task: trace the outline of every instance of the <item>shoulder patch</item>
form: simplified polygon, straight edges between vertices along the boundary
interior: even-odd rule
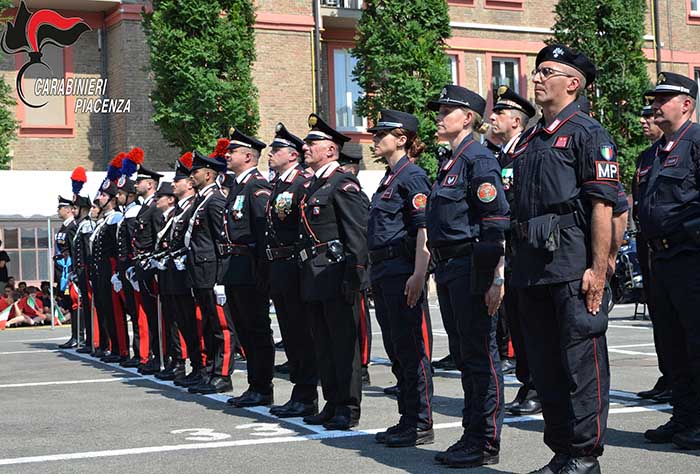
[[[360,188],[357,184],[353,183],[348,183],[344,185],[340,188],[344,191],[349,192],[359,192]]]
[[[443,186],[448,187],[452,187],[456,184],[458,176],[457,174],[448,174],[444,179],[442,185]]]
[[[484,203],[489,203],[495,200],[497,196],[497,189],[492,183],[488,182],[484,182],[480,184],[477,190],[477,196],[480,201]]]
[[[257,197],[261,196],[262,195],[270,196],[271,194],[271,192],[269,190],[265,189],[259,189],[253,193]]]
[[[596,176],[596,180],[601,181],[619,181],[619,166],[617,162],[603,161],[596,161],[595,164]]]
[[[570,140],[570,136],[566,135],[562,135],[557,137],[553,145],[554,148],[564,149],[567,148]]]
[[[615,151],[613,146],[609,144],[605,144],[607,145],[602,145],[600,148],[600,154],[602,158],[606,161],[613,161],[615,157]]]
[[[427,195],[422,193],[419,193],[414,196],[412,200],[412,204],[414,209],[419,210],[425,209],[425,208],[427,204]]]

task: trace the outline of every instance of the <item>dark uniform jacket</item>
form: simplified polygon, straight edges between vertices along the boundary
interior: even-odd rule
[[[166,284],[171,294],[189,294],[192,285],[186,270],[178,270],[174,259],[187,254],[184,241],[185,235],[188,228],[190,218],[194,209],[194,204],[196,199],[196,195],[192,195],[177,204],[173,213],[172,222],[167,235],[170,257],[167,261],[166,266],[167,280]]]
[[[576,281],[592,263],[590,235],[591,198],[601,199],[614,205],[618,198],[619,170],[614,142],[598,122],[580,110],[578,102],[573,102],[562,110],[552,123],[545,127],[543,119],[534,127],[524,133],[513,156],[515,162],[514,175],[514,200],[511,210],[520,230],[525,222],[529,230],[543,228],[540,224],[555,215],[554,220],[561,220],[561,225],[552,226],[559,230],[558,248],[554,250],[535,246],[522,234],[515,239],[515,253],[512,285],[518,287]]]
[[[649,241],[672,238],[674,242],[667,247],[655,247],[655,257],[669,257],[685,250],[692,250],[696,251],[700,249],[700,238],[693,240],[693,235],[700,230],[700,125],[688,121],[669,139],[663,137],[642,155],[636,177],[639,195],[639,205],[638,216],[642,231]]]
[[[334,162],[325,169],[320,177],[314,177],[307,184],[307,193],[301,200],[301,232],[305,249],[300,252],[300,257],[303,261],[302,274],[302,298],[307,301],[319,301],[341,297],[344,293],[359,291],[366,282],[367,248],[367,221],[368,213],[366,196],[363,198],[359,182],[355,176],[339,169],[337,163]],[[340,252],[335,254],[322,245],[332,241],[339,241],[341,245]]]
[[[155,253],[159,255],[170,250],[170,232],[173,222],[173,218],[175,214],[176,208],[174,207],[161,214],[161,221],[160,229],[157,236]],[[160,294],[174,294],[172,290],[173,284],[178,277],[166,267],[164,270],[158,270],[158,286]],[[162,262],[165,259],[161,258]]]
[[[273,183],[271,194],[266,211],[267,224],[266,231],[266,250],[272,258],[274,252],[285,252],[282,257],[270,261],[270,287],[271,293],[276,294],[282,293],[289,288],[298,287],[299,273],[296,245],[299,240],[300,206],[301,201],[307,190],[304,186],[311,178],[312,173],[306,173],[302,167],[298,165],[283,179],[277,178]]]
[[[116,231],[117,225],[123,217],[121,213],[115,210],[111,210],[106,213],[103,219],[96,227],[92,237],[92,256],[94,267],[100,278],[111,277],[115,270],[117,249],[116,240]]]
[[[154,251],[158,233],[162,225],[162,212],[157,209],[155,195],[146,199],[136,216],[136,224],[132,238],[132,243],[135,255],[137,257]],[[137,265],[137,277],[140,281],[146,279],[153,275],[153,271],[144,272]]]
[[[81,287],[81,291],[85,291],[87,287],[87,273],[89,269],[90,259],[90,237],[94,229],[94,224],[90,218],[86,217],[76,220],[76,232],[71,243],[71,251],[73,272],[78,278],[79,283]]]
[[[222,283],[228,286],[255,285],[257,277],[266,278],[267,273],[260,267],[267,264],[264,250],[265,244],[266,210],[271,191],[271,185],[259,172],[255,167],[242,174],[242,181],[236,179],[227,198],[226,207],[224,214],[224,226],[225,238],[220,241],[224,247],[224,253],[229,253],[228,265]]]
[[[54,279],[60,284],[61,278],[64,271],[64,266],[66,265],[69,258],[71,259],[71,264],[67,270],[68,272],[72,271],[72,243],[75,237],[77,230],[77,225],[75,219],[71,219],[68,224],[63,223],[55,235],[56,254],[54,257],[55,261],[54,266]]]
[[[216,184],[211,184],[198,193],[192,206],[193,210],[184,237],[184,242],[189,250],[187,260],[187,269],[192,287],[197,289],[212,288],[222,281],[224,271],[228,263],[228,255],[222,255],[218,243],[223,242],[225,237],[223,216],[226,205],[226,199]]]
[[[426,228],[426,207],[431,185],[424,170],[410,161],[407,156],[403,156],[392,170],[388,171],[371,200],[368,225],[368,248],[370,252],[392,247],[402,257],[387,259],[371,265],[371,277],[373,281],[390,276],[412,274],[414,269],[416,237],[419,228]]]
[[[117,227],[117,269],[123,272],[129,267],[133,265],[133,253],[134,255],[133,243],[134,237],[137,231],[137,216],[142,206],[135,201],[125,207],[124,212],[124,217]]]

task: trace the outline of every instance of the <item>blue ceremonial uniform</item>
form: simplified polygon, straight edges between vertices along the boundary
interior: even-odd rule
[[[427,224],[429,246],[437,265],[435,273],[441,312],[449,340],[450,352],[462,373],[462,381],[465,391],[465,403],[463,413],[463,424],[467,441],[493,453],[498,452],[500,445],[500,431],[503,415],[503,381],[496,341],[496,318],[488,316],[484,295],[491,283],[494,269],[502,253],[502,242],[509,225],[509,207],[502,187],[500,166],[494,155],[469,135],[456,149],[450,158],[442,164],[428,200],[427,211]],[[481,250],[489,245],[501,251],[494,256],[485,258]]]
[[[554,452],[574,457],[602,455],[608,408],[609,375],[605,333],[607,328],[606,297],[597,315],[588,314],[581,288],[581,278],[592,263],[590,220],[592,199],[599,199],[613,205],[618,201],[619,168],[615,158],[615,145],[601,125],[581,110],[578,102],[572,102],[546,127],[543,120],[524,134],[515,152],[513,215],[517,221],[514,226],[513,286],[520,288],[518,297],[523,313],[523,327],[531,370],[543,407],[545,422],[545,442]]]
[[[426,227],[425,209],[430,191],[430,184],[424,171],[404,156],[383,179],[372,199],[369,215],[367,239],[371,265],[370,275],[377,319],[380,324],[385,344],[392,356],[392,371],[397,378],[399,387],[398,404],[401,417],[400,424],[425,430],[432,428],[431,402],[433,391],[432,376],[428,351],[428,345],[423,332],[423,301],[426,295],[422,293],[414,308],[408,307],[404,290],[407,280],[414,272],[416,240],[418,230]]]
[[[646,153],[642,155],[637,175],[639,204],[638,215],[643,236],[648,241],[651,252],[652,298],[655,313],[654,324],[672,378],[673,406],[673,420],[688,428],[700,427],[700,356],[697,351],[700,346],[700,322],[697,309],[700,305],[700,189],[700,125],[688,121],[671,137],[663,137]]]

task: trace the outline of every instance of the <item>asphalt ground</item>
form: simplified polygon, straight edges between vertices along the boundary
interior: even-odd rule
[[[341,432],[306,426],[299,419],[281,420],[269,415],[267,408],[235,409],[224,404],[231,394],[203,396],[189,394],[169,383],[84,356],[71,350],[59,351],[55,345],[68,339],[70,328],[10,329],[0,332],[0,447],[0,473],[189,473],[306,473],[311,474],[408,472],[417,474],[448,471],[433,462],[434,453],[445,449],[460,437],[462,396],[458,372],[436,371],[434,400],[435,443],[417,448],[387,448],[374,442],[373,434],[397,422],[396,400],[384,395],[381,389],[396,382],[386,363],[378,326],[374,320],[373,363],[370,367],[372,385],[364,390],[360,426],[351,431]],[[633,393],[651,387],[658,377],[650,321],[632,318],[634,306],[627,305],[614,308],[608,333],[612,378],[611,403],[605,452],[600,462],[605,473],[700,473],[700,451],[680,451],[672,446],[646,443],[641,433],[668,420],[670,406],[638,399]],[[538,417],[506,417],[499,465],[469,470],[476,473],[499,472],[526,473],[547,463],[552,454],[542,441],[543,421]],[[436,305],[432,305],[435,360],[447,355],[447,340]],[[286,378],[275,377],[275,401],[280,404],[287,401],[292,387]],[[238,363],[233,378],[233,394],[238,395],[246,388],[245,363]],[[519,386],[514,377],[506,376],[505,401],[511,401]],[[278,350],[276,364],[285,361],[284,353]],[[279,330],[273,317],[275,336],[278,340]]]

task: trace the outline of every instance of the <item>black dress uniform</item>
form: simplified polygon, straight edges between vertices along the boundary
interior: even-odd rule
[[[142,304],[135,299],[141,296],[136,294],[126,274],[127,270],[135,265],[134,258],[133,240],[137,230],[137,216],[142,206],[136,199],[124,206],[123,213],[124,217],[117,225],[117,267],[118,277],[122,284],[122,288],[125,312],[130,315],[133,331],[132,347],[134,354],[133,358],[120,365],[127,367],[138,367],[138,365],[147,363],[149,358],[149,342],[148,323]],[[124,175],[116,182],[118,189],[129,194],[135,194],[134,182]]]
[[[265,244],[266,210],[271,186],[255,166],[237,175],[228,195],[224,215],[224,235],[219,244],[224,254],[229,255],[228,266],[222,281],[226,288],[226,299],[230,309],[237,335],[246,354],[248,387],[241,396],[229,399],[231,405],[241,407],[273,404],[273,398],[274,344],[269,313],[269,300],[267,262],[264,250]],[[234,129],[228,150],[243,147],[260,152],[265,144]]]
[[[392,370],[398,381],[399,391],[397,395],[400,418],[399,423],[377,438],[389,446],[410,446],[432,442],[433,438],[432,427],[433,422],[431,405],[433,390],[432,375],[428,351],[423,335],[423,302],[427,295],[423,292],[413,308],[409,307],[404,292],[408,278],[414,273],[416,241],[418,230],[427,227],[425,210],[431,186],[425,172],[405,155],[384,178],[372,198],[368,226],[368,247],[371,266],[371,279],[377,319],[381,326],[384,339],[388,340],[392,350]],[[382,110],[378,123],[367,131],[374,133],[401,128],[417,134],[418,122],[413,115],[393,110]]]
[[[435,459],[449,465],[481,465],[488,456],[497,462],[503,414],[503,379],[496,339],[497,317],[488,316],[484,293],[491,287],[494,270],[503,251],[504,232],[509,226],[509,210],[501,182],[500,167],[493,154],[469,135],[456,148],[440,168],[427,203],[428,242],[436,265],[435,275],[440,306],[446,330],[456,335],[450,342],[450,352],[462,374],[464,393],[463,426],[465,431],[461,441],[454,448]],[[437,100],[429,102],[429,107],[435,110],[441,105],[466,107],[483,115],[486,103],[479,95],[462,87],[447,85]]]
[[[299,238],[299,205],[306,190],[304,186],[310,179],[313,174],[305,172],[301,166],[297,165],[284,172],[274,180],[266,212],[267,224],[265,253],[269,263],[270,294],[275,306],[277,318],[284,343],[284,348],[289,364],[289,377],[294,386],[289,402],[282,406],[271,409],[271,413],[281,417],[313,415],[317,413],[317,397],[318,373],[309,316],[305,303],[301,300],[300,279],[301,274],[298,262],[296,244]],[[273,148],[292,147],[303,157],[303,141],[287,131],[283,124],[278,124],[274,141],[269,145]]]
[[[161,337],[158,333],[158,326],[157,286],[155,280],[155,269],[144,270],[139,264],[135,266],[139,289],[136,296],[137,306],[140,298],[141,306],[146,315],[149,332],[149,353],[153,355],[153,359],[138,367],[143,374],[152,374],[160,370]],[[154,252],[158,233],[162,224],[162,213],[156,208],[155,193],[143,199],[142,205],[136,216],[136,227],[132,239],[135,260]],[[141,179],[152,179],[157,182],[163,176],[140,165],[136,177],[137,182]],[[142,311],[138,307],[136,311]]]
[[[505,297],[499,315],[506,323],[515,354],[516,360],[515,374],[517,379],[523,384],[513,402],[505,405],[507,410],[517,415],[530,414],[539,412],[541,408],[530,372],[524,338],[521,324],[521,318],[526,316],[519,311],[516,289],[511,288],[513,245],[511,232],[507,231],[506,239]],[[513,175],[514,161],[513,154],[522,133],[520,133],[503,146],[496,155],[502,170],[501,174],[503,186],[508,203],[512,206],[514,197],[513,192]],[[520,96],[506,86],[501,86],[498,90],[498,95],[492,111],[512,109],[526,114],[528,118],[534,117],[536,112],[528,100]],[[501,347],[501,354],[505,353]]]
[[[212,393],[231,389],[230,376],[233,370],[233,342],[230,312],[219,310],[213,288],[223,280],[224,271],[228,266],[228,255],[223,254],[219,244],[225,236],[224,225],[224,213],[226,206],[226,199],[215,182],[199,190],[192,206],[192,213],[184,237],[184,244],[188,249],[186,264],[188,274],[194,295],[201,312],[203,329],[208,345],[207,349],[211,357],[212,367],[209,379],[203,384],[191,386],[189,390],[195,393]],[[195,149],[192,170],[200,168],[209,168],[220,173],[224,171],[223,164],[217,160],[206,157]]]
[[[366,233],[367,209],[357,177],[340,170],[336,160],[319,168],[308,183],[307,192],[301,203],[301,229],[303,248],[299,254],[302,265],[301,292],[310,312],[322,391],[326,404],[319,415],[303,418],[308,424],[322,424],[328,429],[347,429],[357,424],[360,417],[361,389],[360,359],[357,338],[358,321],[353,313],[353,304],[365,278],[367,259]],[[313,113],[308,124],[312,127],[305,141],[332,140],[339,147],[349,139],[334,130]]]
[[[651,251],[652,297],[656,313],[655,328],[659,335],[672,375],[672,395],[673,415],[669,422],[654,430],[646,431],[645,436],[653,442],[671,442],[685,449],[700,449],[700,319],[697,314],[700,303],[700,192],[700,125],[687,120],[672,136],[664,135],[653,147],[654,153],[644,154],[637,176],[639,191],[639,221]],[[648,95],[686,95],[694,99],[699,91],[696,81],[677,74],[664,72],[659,75],[656,88]]]
[[[543,120],[525,133],[515,152],[513,216],[518,220],[513,227],[514,249],[512,286],[519,289],[518,300],[525,318],[521,318],[526,342],[529,365],[542,403],[545,421],[545,443],[557,454],[549,466],[573,466],[583,458],[602,455],[608,410],[610,382],[606,340],[608,291],[599,312],[594,316],[587,311],[585,296],[581,291],[581,280],[592,259],[590,226],[592,198],[614,205],[618,196],[619,167],[616,161],[615,145],[601,125],[581,110],[580,102],[573,101],[561,111],[551,123],[545,124]],[[560,44],[545,47],[537,56],[537,65],[544,61],[562,62],[580,70],[590,84],[595,77],[595,68],[586,57]],[[597,460],[582,460],[596,473]]]
[[[85,346],[76,349],[82,353],[90,353],[93,339],[93,323],[91,315],[91,297],[89,271],[90,237],[94,229],[94,224],[88,216],[76,218],[76,232],[71,243],[72,269],[74,282],[78,289],[80,302],[79,313],[81,332],[85,334]],[[90,201],[87,197],[76,195],[74,199],[74,205],[80,209],[91,209]]]
[[[70,282],[68,276],[73,271],[72,264],[73,259],[72,257],[71,244],[76,234],[77,229],[77,225],[72,215],[64,221],[54,237],[55,246],[54,263],[54,278],[59,295],[59,303],[60,307],[70,312],[72,311],[73,301],[70,292]],[[72,312],[71,319],[71,339],[66,343],[58,347],[65,348],[71,348],[77,346],[79,342],[77,312]],[[74,205],[71,200],[59,196],[58,205],[60,207]]]

